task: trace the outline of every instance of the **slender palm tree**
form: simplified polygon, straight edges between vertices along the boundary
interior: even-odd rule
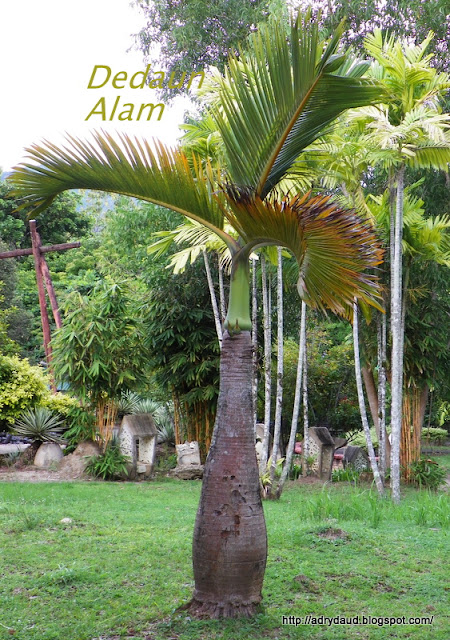
[[[404,334],[411,303],[417,296],[422,297],[428,293],[422,289],[415,291],[411,288],[410,273],[413,266],[418,263],[423,265],[435,263],[446,267],[450,266],[450,219],[446,215],[429,218],[425,218],[424,201],[414,195],[414,189],[422,183],[423,179],[417,183],[404,188],[404,195],[402,249],[403,258],[402,265],[403,298],[402,303],[402,333]],[[403,477],[408,480],[410,476],[409,465],[419,459],[421,431],[428,397],[427,375],[422,364],[415,361],[411,356],[411,336],[406,335],[406,345],[404,357],[403,377],[404,387],[402,406],[402,421],[400,459]],[[389,211],[389,193],[387,189],[382,195],[371,197],[368,203],[377,221],[378,226],[388,235],[390,218]],[[420,342],[420,336],[414,336],[414,342]]]
[[[56,195],[67,189],[83,188],[116,192],[160,204],[199,222],[216,233],[228,245],[232,258],[230,296],[222,343],[219,398],[214,432],[205,470],[193,541],[194,594],[190,607],[194,614],[212,617],[252,616],[260,602],[267,554],[267,539],[261,499],[253,427],[249,257],[255,248],[269,244],[284,246],[294,254],[300,266],[299,293],[311,305],[343,313],[356,297],[370,303],[374,302],[377,282],[365,270],[379,263],[383,256],[370,227],[354,213],[333,204],[329,197],[299,193],[282,189],[291,167],[303,150],[345,109],[379,102],[383,94],[377,82],[360,77],[367,68],[338,50],[342,24],[328,42],[321,42],[317,25],[308,13],[292,22],[289,39],[283,25],[275,21],[250,38],[247,54],[231,57],[223,78],[219,82],[220,109],[210,108],[224,145],[226,161],[222,167],[178,149],[172,150],[122,135],[94,134],[91,142],[70,137],[63,149],[47,142],[29,148],[30,161],[17,167],[11,177],[25,204],[33,206],[35,214],[49,205]],[[224,219],[238,232],[237,240],[224,230]]]
[[[417,45],[383,36],[379,29],[365,39],[365,48],[376,61],[371,70],[373,76],[383,83],[389,95],[389,101],[380,106],[363,110],[368,119],[368,127],[372,132],[372,137],[382,152],[384,165],[390,169],[392,222],[390,226],[391,278],[391,329],[392,343],[391,366],[391,485],[393,501],[400,502],[400,447],[402,420],[404,336],[403,328],[402,243],[405,173],[406,167],[447,169],[450,158],[450,115],[441,112],[440,101],[450,87],[450,75],[439,72],[430,65],[431,55],[425,55],[433,36],[432,32],[422,43]]]
[[[304,366],[306,342],[306,304],[302,300],[301,309],[301,315],[299,335],[299,349],[294,399],[290,435],[287,447],[285,463],[278,484],[276,491],[277,498],[280,497],[291,466],[295,445],[302,391],[302,379]]]
[[[380,496],[384,495],[384,489],[383,482],[380,475],[376,459],[367,416],[362,381],[359,347],[358,326],[358,307],[356,299],[353,306],[353,338],[354,352],[355,374],[359,407],[363,428],[365,435],[368,451],[370,465],[373,473],[375,483]]]

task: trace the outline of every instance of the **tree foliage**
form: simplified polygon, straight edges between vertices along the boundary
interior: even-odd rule
[[[97,284],[88,295],[75,294],[67,301],[68,311],[65,316],[63,326],[56,334],[52,344],[55,372],[60,380],[69,382],[71,390],[82,400],[90,400],[94,405],[102,398],[116,399],[120,397],[122,391],[139,386],[145,381],[146,352],[143,343],[144,331],[142,319],[130,294],[125,287],[119,284],[104,281]]]
[[[149,290],[148,301],[145,306],[146,344],[150,354],[149,365],[154,373],[156,385],[174,399],[180,420],[178,427],[180,440],[199,440],[202,454],[206,453],[212,435],[219,387],[219,356],[220,352],[204,274],[199,263],[189,266],[184,273],[176,276],[167,272],[160,274],[158,285]]]
[[[436,35],[431,49],[435,56],[435,65],[442,69],[448,68],[449,60],[450,22],[448,0],[373,0],[366,0],[362,2],[355,2],[351,0],[335,0],[332,4],[327,0],[315,0],[314,5],[323,12],[322,18],[324,27],[333,31],[342,18],[346,18],[348,28],[344,36],[344,41],[362,51],[364,38],[376,28],[382,29],[395,37],[407,37],[418,42],[424,40],[431,29]],[[311,0],[299,0],[295,4],[304,6],[311,5]]]
[[[77,240],[88,231],[91,225],[90,219],[81,208],[82,196],[78,193],[65,193],[58,197],[47,211],[40,216],[38,228],[43,244],[54,244]],[[31,248],[31,241],[28,226],[28,215],[31,211],[25,207],[20,209],[21,201],[12,195],[12,190],[6,181],[0,181],[0,238],[11,248]]]
[[[143,13],[145,25],[135,37],[136,44],[143,54],[145,59],[152,62],[157,69],[167,69],[175,73],[175,78],[180,78],[183,72],[190,74],[194,71],[202,71],[212,64],[222,70],[230,52],[238,50],[238,45],[245,40],[251,30],[256,28],[256,24],[267,19],[270,2],[266,0],[213,0],[209,2],[204,0],[185,0],[181,3],[170,0],[140,0],[135,3]],[[166,89],[162,97],[171,99],[177,91]],[[155,42],[161,46],[155,48]]]
[[[5,356],[0,354],[0,423],[5,427],[14,423],[25,410],[32,408],[41,403],[44,398],[49,395],[49,382],[43,370],[39,367],[30,365],[27,359],[21,359],[17,356]]]

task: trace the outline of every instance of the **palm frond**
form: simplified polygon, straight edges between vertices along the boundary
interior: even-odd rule
[[[234,246],[235,241],[223,231],[223,216],[219,194],[214,194],[215,182],[220,174],[220,168],[213,169],[209,162],[204,169],[201,162],[179,150],[172,150],[159,143],[153,149],[146,140],[133,139],[125,134],[117,134],[117,141],[108,133],[93,132],[93,142],[67,136],[68,144],[61,148],[47,141],[40,146],[35,144],[27,150],[32,163],[23,163],[15,168],[9,179],[14,185],[14,195],[23,199],[23,206],[32,206],[35,214],[46,208],[59,193],[69,189],[90,189],[112,192],[141,199],[169,208],[203,224],[220,236],[228,244]]]
[[[233,225],[247,242],[247,252],[259,246],[275,244],[288,248],[294,255],[299,263],[300,275],[298,286],[301,297],[311,305],[323,309],[330,309],[337,313],[346,314],[355,296],[377,306],[374,300],[378,295],[376,278],[365,271],[380,264],[383,254],[371,223],[365,221],[353,212],[335,205],[328,196],[313,196],[309,193],[302,197],[287,197],[281,201],[265,199],[255,196],[251,190],[238,189],[231,185],[225,193],[234,215]]]
[[[170,231],[165,231],[155,232],[152,236],[159,239],[147,248],[147,253],[159,256],[164,255],[168,251],[172,244],[181,245],[189,245],[172,255],[166,268],[172,268],[174,273],[182,273],[188,263],[192,264],[203,251],[213,251],[218,254],[221,266],[229,271],[232,257],[227,246],[218,236],[202,225],[194,221],[187,220],[185,223]],[[225,224],[224,229],[231,236],[235,236],[236,234],[229,224]]]
[[[223,139],[228,159],[230,177],[233,183],[252,188],[263,197],[280,181],[306,146],[312,143],[335,118],[346,109],[381,102],[384,92],[375,81],[358,77],[366,67],[348,63],[344,67],[345,57],[338,53],[338,44],[343,25],[338,28],[328,44],[320,41],[317,25],[308,14],[292,23],[290,41],[286,41],[284,26],[277,22],[263,27],[250,38],[248,55],[241,52],[239,58],[231,57],[225,76],[220,82],[220,108],[212,111]],[[345,75],[338,75],[342,68]]]
[[[450,139],[447,144],[440,146],[433,144],[429,146],[425,145],[414,150],[414,156],[410,159],[409,164],[415,168],[429,168],[440,169],[447,172],[450,161]]]

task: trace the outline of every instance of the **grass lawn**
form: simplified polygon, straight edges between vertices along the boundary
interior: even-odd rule
[[[265,507],[269,539],[269,555],[264,588],[264,608],[253,621],[198,621],[177,610],[192,594],[191,539],[201,483],[166,480],[145,483],[0,483],[0,638],[27,640],[119,640],[261,640],[265,638],[294,638],[334,640],[410,638],[420,640],[446,640],[450,637],[448,565],[450,515],[447,495],[408,490],[400,507],[394,507],[389,500],[379,501],[372,492],[340,483],[329,487],[288,485],[280,502],[266,502]],[[308,616],[374,616],[373,625],[283,625],[283,616]],[[384,626],[382,617],[433,617],[433,624]],[[71,523],[61,523],[62,518],[71,518]]]

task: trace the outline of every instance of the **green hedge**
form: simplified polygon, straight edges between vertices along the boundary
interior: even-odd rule
[[[431,443],[436,444],[445,444],[446,439],[448,438],[448,434],[446,429],[429,427],[422,430],[422,441]]]
[[[49,394],[48,387],[49,382],[47,377],[40,367],[30,365],[27,359],[21,359],[16,356],[4,356],[0,355],[0,424],[7,426],[14,423],[16,419],[20,416],[22,412],[37,405]]]

